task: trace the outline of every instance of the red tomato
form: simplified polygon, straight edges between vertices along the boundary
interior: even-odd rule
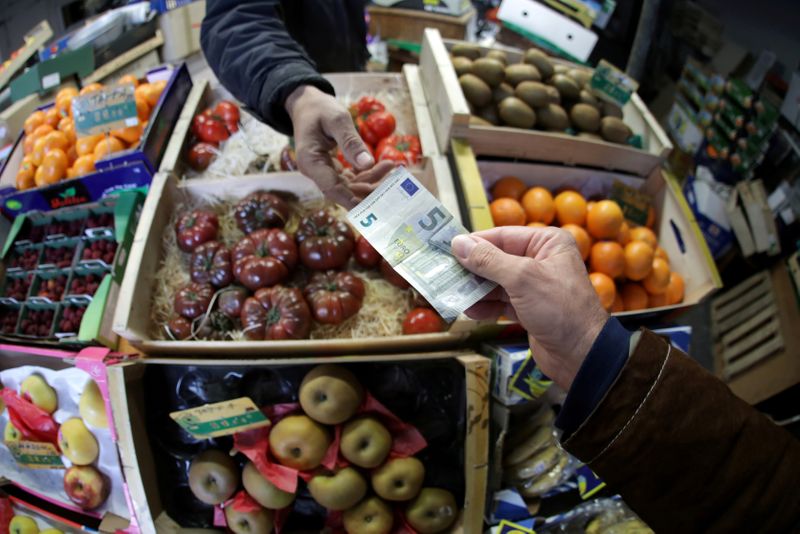
[[[365,292],[364,284],[360,278],[348,272],[327,271],[329,272],[318,272],[313,275],[303,291],[314,317],[319,322],[325,324],[339,324],[356,314],[361,308]]]
[[[344,169],[351,169],[352,165],[348,162],[344,156],[343,152],[339,149],[337,147],[337,151],[336,155],[337,159],[342,165]]]
[[[232,254],[233,274],[240,283],[252,291],[281,283],[288,279],[297,262],[298,256],[297,247],[293,239],[287,234],[281,230],[272,228],[258,230],[243,238],[233,247]]]
[[[230,137],[230,133],[224,122],[220,119],[214,116],[206,118],[198,128],[197,137],[202,141],[217,145],[222,141],[226,140]]]
[[[218,103],[213,111],[213,114],[219,117],[228,125],[232,124],[237,124],[240,119],[240,112],[238,107],[234,102],[223,100]]]
[[[199,142],[192,146],[188,154],[188,163],[191,168],[198,171],[204,171],[211,163],[217,152],[215,147],[209,143]]]
[[[236,286],[230,286],[224,289],[219,295],[217,303],[217,307],[221,312],[234,319],[240,319],[241,311],[244,301],[249,297],[249,292],[244,288]]]
[[[182,316],[178,316],[170,320],[168,324],[168,329],[173,338],[177,340],[182,340],[190,337],[192,333],[191,322]]]
[[[409,165],[410,163],[406,157],[402,152],[391,146],[384,148],[379,157],[379,161],[393,161],[405,165]]]
[[[185,214],[177,221],[175,228],[178,246],[185,252],[191,252],[197,247],[206,242],[216,240],[219,225],[217,217],[214,213],[200,210],[195,210]]]
[[[393,285],[402,289],[406,289],[410,287],[410,284],[399,274],[392,267],[385,259],[381,258],[380,263],[380,271],[385,280]]]
[[[208,284],[200,284],[191,282],[176,293],[173,304],[176,313],[188,319],[194,319],[206,313],[214,292],[213,288]]]
[[[371,96],[364,96],[355,103],[350,106],[350,111],[353,116],[361,116],[376,112],[385,110],[385,106],[377,99]]]
[[[212,114],[210,109],[207,109],[202,112],[196,115],[193,119],[191,128],[194,135],[199,138],[200,136],[201,127],[209,120]]]
[[[193,282],[204,284],[209,283],[218,288],[227,286],[232,282],[233,278],[231,268],[231,255],[229,249],[222,244],[216,241],[209,241],[199,246],[194,249],[190,263],[190,268],[191,278]]]
[[[403,322],[403,334],[407,335],[431,333],[441,332],[444,328],[443,320],[440,317],[434,310],[427,308],[414,308],[406,316]]]
[[[421,152],[421,145],[418,137],[413,135],[390,135],[379,142],[375,151],[376,158],[379,160],[387,159],[395,161],[400,161],[393,151],[389,157],[383,155],[386,151],[393,150],[401,153],[404,157],[405,162],[410,165],[416,164],[419,160]]]
[[[381,256],[363,236],[359,236],[356,241],[355,252],[355,260],[362,266],[368,268],[373,268],[377,266],[381,260]]]
[[[355,245],[355,237],[349,225],[323,209],[304,217],[301,221],[295,235],[299,248],[301,262],[310,269],[319,270],[337,269],[343,267],[349,259]]]
[[[269,340],[300,339],[307,338],[310,333],[312,319],[310,310],[299,288],[289,288],[281,286],[259,289],[254,296],[246,299],[242,307],[240,318],[247,338],[253,340]]]
[[[364,118],[360,117],[356,119],[356,124],[359,134],[364,142],[371,146],[375,146],[380,140],[380,139],[372,129],[368,127]]]
[[[390,135],[394,132],[396,125],[395,117],[389,111],[378,111],[368,115],[365,120],[366,127],[373,132],[377,139],[375,143],[371,143],[374,147],[378,141]]]
[[[276,195],[261,191],[257,191],[248,195],[239,201],[234,208],[234,217],[239,228],[243,233],[248,234],[264,228],[283,228],[290,215],[289,205],[281,198]]]

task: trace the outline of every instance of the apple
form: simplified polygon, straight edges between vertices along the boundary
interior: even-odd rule
[[[4,441],[8,443],[9,442],[18,442],[22,439],[22,435],[20,431],[9,421],[8,421],[5,427],[4,432]]]
[[[110,490],[110,483],[107,477],[92,466],[73,466],[66,470],[64,478],[64,491],[73,503],[85,510],[91,510],[100,506],[108,497]]]
[[[40,408],[51,414],[57,409],[58,403],[57,395],[54,389],[45,381],[43,377],[37,374],[33,374],[23,380],[20,386],[20,392],[21,396]]]
[[[242,483],[247,493],[257,502],[268,509],[275,510],[286,508],[293,503],[296,495],[281,490],[263,476],[252,462],[248,462],[245,466],[242,473]]]
[[[64,534],[64,532],[63,531],[56,528],[49,528],[47,529],[42,531],[41,530],[39,534]]]
[[[425,475],[425,468],[421,461],[413,457],[391,459],[372,473],[371,479],[373,488],[378,496],[389,501],[409,501],[417,496],[424,481]]]
[[[197,499],[207,504],[216,505],[225,501],[231,497],[237,489],[239,484],[239,472],[236,464],[232,457],[217,449],[210,449],[201,453],[192,460],[188,474],[190,489]]]
[[[39,534],[39,529],[37,524],[31,517],[19,515],[14,515],[8,525],[8,530],[10,534]]]
[[[331,437],[327,429],[306,415],[291,415],[280,420],[272,429],[269,435],[269,441],[270,449],[278,462],[286,466],[303,471],[314,469],[320,465],[331,442]]]
[[[72,463],[79,466],[92,464],[99,457],[99,446],[97,440],[80,418],[71,418],[64,422],[59,429],[58,438],[58,444],[61,451]]]
[[[349,422],[343,427],[340,443],[340,449],[344,457],[351,463],[363,468],[374,468],[382,464],[388,455],[392,445],[392,438],[388,430],[376,419],[372,417],[362,417]]]
[[[343,524],[345,529],[348,534],[388,534],[392,529],[394,519],[392,510],[385,502],[374,496],[372,496],[362,501],[354,507],[348,510],[343,513]]]
[[[91,426],[99,428],[108,428],[108,421],[105,403],[98,386],[94,380],[89,380],[84,388],[79,401],[79,412],[84,421],[88,422]]]
[[[323,473],[315,475],[308,483],[308,488],[313,498],[321,505],[329,510],[338,511],[349,509],[362,500],[367,491],[367,484],[361,474],[353,468],[349,467],[338,470],[334,473]]]
[[[273,511],[262,508],[253,512],[241,512],[234,509],[232,505],[225,508],[225,515],[228,528],[235,534],[268,534],[273,531],[274,522]]]
[[[415,500],[411,502],[406,510],[406,521],[420,534],[436,534],[449,528],[457,518],[458,510],[454,496],[448,491],[437,488],[423,488]]]
[[[304,378],[300,386],[299,401],[306,414],[320,423],[333,425],[343,423],[354,415],[363,401],[364,393],[362,386],[351,372],[343,367],[335,365],[325,364],[313,368]]]

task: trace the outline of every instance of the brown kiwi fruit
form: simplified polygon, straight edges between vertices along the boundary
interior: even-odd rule
[[[492,96],[491,88],[480,78],[473,74],[465,74],[459,77],[459,82],[466,99],[471,103],[478,108],[485,106],[491,102]]]
[[[589,91],[584,89],[580,91],[579,102],[590,105],[594,107],[600,111],[601,104],[599,100]]]
[[[578,137],[596,140],[599,141],[604,141],[604,140],[601,136],[596,133],[590,132],[579,132],[577,135]]]
[[[473,62],[469,58],[462,56],[456,56],[452,58],[452,63],[457,75],[460,76],[464,74],[468,74],[472,72],[472,68]]]
[[[505,51],[499,50],[491,50],[487,52],[485,57],[497,60],[504,64],[504,65],[508,65],[509,61],[508,57]]]
[[[536,114],[527,104],[518,98],[512,96],[505,99],[500,103],[498,109],[499,115],[503,122],[508,125],[514,127],[528,129],[533,127],[536,122]]]
[[[474,61],[480,57],[481,57],[481,49],[476,45],[471,44],[467,43],[460,43],[454,45],[450,51],[453,56],[461,56],[466,57]]]
[[[606,117],[615,117],[619,119],[623,119],[623,112],[621,108],[615,104],[605,101],[601,102],[602,108],[602,114]]]
[[[600,128],[600,121],[601,117],[599,111],[595,107],[588,104],[578,103],[573,106],[570,111],[570,118],[573,125],[578,129],[582,131],[595,132]]]
[[[616,143],[625,144],[632,133],[629,127],[621,120],[615,117],[604,117],[601,121],[600,133],[605,140]]]
[[[572,78],[567,75],[561,74],[557,74],[553,76],[550,84],[557,88],[561,96],[562,100],[577,100],[580,93],[580,89],[577,83]]]
[[[590,83],[593,73],[585,69],[574,68],[569,70],[567,74],[581,87],[583,87]]]
[[[493,89],[492,95],[494,103],[498,103],[504,99],[510,96],[514,96],[515,92],[514,88],[510,85],[504,82]]]
[[[567,74],[570,69],[566,65],[560,64],[555,64],[554,67],[554,74]]]
[[[506,82],[515,87],[520,83],[524,81],[541,81],[541,75],[535,66],[526,64],[514,64],[505,68],[505,76]]]
[[[470,115],[469,124],[473,126],[493,126],[493,124],[478,116],[472,115]]]
[[[537,109],[537,118],[540,127],[546,130],[553,131],[564,131],[571,125],[566,111],[558,104],[551,103],[541,108]]]
[[[476,114],[478,117],[488,122],[493,125],[499,125],[501,121],[494,103],[490,103],[490,104],[478,110]]]
[[[515,96],[520,99],[533,108],[540,108],[550,102],[550,96],[548,95],[547,86],[540,82],[530,81],[525,81],[518,84],[514,92]]]
[[[556,104],[560,104],[561,98],[559,91],[555,87],[548,85],[546,88],[549,98],[550,102]]]
[[[495,87],[503,81],[505,75],[504,73],[505,67],[500,61],[490,58],[479,58],[472,63],[472,73],[480,78],[491,87]]]
[[[535,48],[530,48],[525,52],[524,59],[525,63],[534,65],[540,73],[543,79],[547,79],[554,75],[554,67],[548,56],[543,52]]]

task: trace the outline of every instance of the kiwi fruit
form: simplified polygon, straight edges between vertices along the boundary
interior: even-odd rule
[[[555,87],[548,85],[546,88],[550,102],[556,104],[560,104],[561,98],[559,91]]]
[[[601,120],[600,131],[603,138],[608,141],[621,144],[625,144],[632,133],[629,127],[621,120],[615,117],[606,116]]]
[[[469,58],[462,56],[457,56],[452,58],[452,63],[458,77],[459,76],[471,73],[472,71],[473,62]]]
[[[506,67],[505,74],[506,82],[515,87],[520,83],[524,81],[541,81],[541,75],[536,67],[526,64],[517,64]]]
[[[485,57],[493,59],[499,61],[505,65],[507,65],[509,61],[506,52],[501,50],[491,50],[487,52]]]
[[[472,115],[471,115],[469,120],[469,124],[473,126],[493,126],[493,124],[478,116]]]
[[[524,57],[524,63],[531,64],[535,66],[545,80],[554,75],[554,68],[548,56],[540,50],[533,48],[526,50]]]
[[[589,91],[584,89],[580,91],[579,98],[579,102],[590,105],[594,107],[600,111],[600,101]]]
[[[453,56],[459,56],[466,57],[474,61],[475,60],[481,57],[481,52],[480,48],[476,45],[471,44],[467,43],[460,43],[454,45],[450,51]]]
[[[601,102],[602,108],[601,110],[603,115],[607,117],[615,117],[619,119],[623,119],[623,112],[621,108],[615,104],[605,101]]]
[[[560,93],[562,100],[577,100],[580,93],[580,89],[577,83],[572,78],[567,75],[561,74],[555,74],[552,79],[552,84]]]
[[[564,131],[570,126],[570,122],[567,113],[559,104],[550,103],[543,107],[538,109],[537,110],[537,117],[539,124],[539,126],[546,130],[553,131]]]
[[[494,103],[498,103],[510,96],[514,96],[515,92],[514,88],[510,85],[504,82],[493,89],[493,93],[492,94]]]
[[[560,64],[555,64],[554,67],[554,74],[567,74],[570,69],[566,65]]]
[[[590,83],[593,73],[585,69],[573,68],[566,73],[581,87],[583,87],[589,83]]]
[[[480,78],[491,87],[495,87],[503,81],[505,75],[504,72],[505,67],[500,61],[490,58],[482,58],[475,60],[472,64],[472,73]]]
[[[600,112],[594,107],[588,104],[578,103],[573,106],[570,111],[570,118],[573,125],[578,129],[582,131],[595,132],[600,128]]]
[[[514,127],[528,129],[533,127],[536,122],[536,114],[527,104],[518,98],[511,96],[500,102],[498,109],[500,117],[505,124]]]
[[[499,125],[501,121],[497,111],[496,106],[492,103],[483,108],[479,109],[476,116],[493,125]]]
[[[596,133],[590,132],[579,132],[577,135],[578,137],[602,141],[604,140],[601,136]]]
[[[533,108],[539,108],[549,103],[550,99],[547,89],[547,86],[540,82],[532,81],[525,81],[518,84],[514,92],[515,96],[520,99]]]
[[[480,78],[473,74],[465,74],[459,77],[459,82],[466,99],[472,104],[478,108],[482,108],[491,102],[492,96],[491,88]]]

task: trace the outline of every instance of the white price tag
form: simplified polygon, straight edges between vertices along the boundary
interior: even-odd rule
[[[55,72],[44,76],[41,80],[41,84],[43,91],[59,85],[61,81],[60,74],[59,72]]]

